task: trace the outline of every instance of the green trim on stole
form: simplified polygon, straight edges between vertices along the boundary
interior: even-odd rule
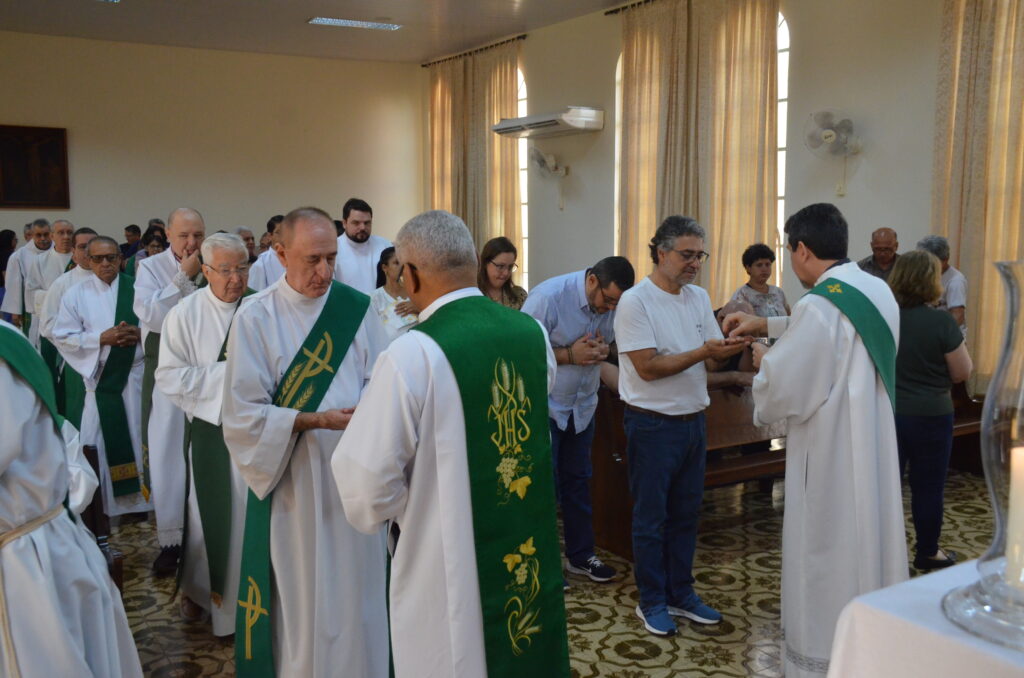
[[[124,273],[134,278],[136,273],[137,259],[136,255],[133,255],[125,261],[125,266]]]
[[[0,326],[0,357],[35,391],[51,415],[59,432],[63,419],[58,412],[55,393],[51,377],[47,366],[31,344],[22,337],[16,336],[15,332],[8,328]]]
[[[112,482],[113,495],[117,497],[140,492],[139,476],[123,396],[123,391],[129,379],[137,346],[111,346],[95,391],[106,458]],[[138,326],[138,319],[132,309],[134,297],[134,278],[119,273],[117,297],[114,320],[115,326],[122,322]]]
[[[60,367],[59,363],[60,357],[55,345],[46,338],[40,335],[40,354],[51,373],[51,377],[57,394],[57,402],[61,403],[60,391],[61,387],[60,378]]]
[[[273,399],[275,406],[295,409],[301,412],[315,412],[326,394],[369,307],[370,297],[335,281],[330,288],[326,302],[318,318],[282,377]],[[261,501],[250,489],[248,495],[236,617],[235,656],[237,677],[244,678],[275,676],[275,670],[272,652],[270,530],[272,491]]]
[[[144,341],[144,367],[142,383],[141,404],[142,418],[141,416],[142,466],[141,491],[146,502],[150,499],[151,482],[149,456],[149,422],[151,417],[153,393],[155,386],[155,370],[158,364],[160,339],[160,333],[154,332],[149,332]]]
[[[80,430],[85,401],[86,391],[83,378],[66,362],[61,373],[62,387],[64,400],[62,413],[76,428]]]
[[[850,283],[829,277],[807,293],[823,297],[830,301],[850,320],[865,346],[888,393],[891,405],[895,409],[895,371],[897,346],[889,326],[875,305],[860,291]]]
[[[533,676],[562,677],[570,676],[560,547],[557,529],[550,440],[548,429],[546,340],[535,319],[478,295],[449,302],[412,330],[425,333],[437,342],[449,361],[459,387],[466,424],[466,438],[477,567],[483,619],[488,678]]]
[[[192,481],[195,487],[206,552],[212,600],[219,606],[225,593],[224,586],[227,577],[228,551],[231,537],[232,507],[231,498],[232,488],[230,455],[224,442],[222,426],[216,425],[197,417],[193,417],[186,438],[186,450],[191,444],[192,452],[191,459],[186,455],[186,466],[191,469]],[[226,359],[227,332],[219,352],[218,363]],[[236,306],[235,313],[245,297],[255,294],[254,290],[247,288]],[[186,560],[183,552],[182,563]]]

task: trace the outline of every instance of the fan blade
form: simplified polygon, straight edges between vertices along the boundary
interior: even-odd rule
[[[847,118],[841,120],[836,124],[834,128],[836,132],[842,135],[848,136],[852,134],[853,130],[853,124],[851,120]]]
[[[808,147],[812,149],[817,149],[824,143],[821,137],[820,130],[815,130],[808,134],[807,133],[806,142]]]
[[[812,116],[816,125],[821,128],[829,128],[833,127],[834,117],[832,112],[827,110],[815,112]]]

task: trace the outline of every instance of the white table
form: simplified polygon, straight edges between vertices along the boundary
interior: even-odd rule
[[[1021,678],[1024,674],[1024,653],[984,640],[965,631],[948,620],[942,612],[941,602],[947,591],[979,579],[975,560],[857,597],[845,607],[838,621],[833,644],[829,678],[941,678],[955,676],[969,678]]]

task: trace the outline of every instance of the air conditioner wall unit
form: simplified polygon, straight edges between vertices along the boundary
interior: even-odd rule
[[[604,111],[600,109],[576,106],[568,106],[565,111],[558,113],[541,114],[503,120],[491,127],[494,132],[503,136],[539,138],[561,136],[580,133],[600,131],[604,125]]]

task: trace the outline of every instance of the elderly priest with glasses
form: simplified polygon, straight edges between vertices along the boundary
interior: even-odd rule
[[[567,678],[569,674],[565,613],[548,429],[547,394],[555,377],[555,360],[542,327],[533,318],[489,301],[476,286],[477,257],[471,236],[461,218],[437,210],[414,217],[397,233],[396,246],[410,300],[421,310],[417,327],[395,339],[381,356],[365,394],[331,461],[348,521],[369,534],[391,522],[392,552],[390,603],[395,674],[399,678],[536,676]]]

